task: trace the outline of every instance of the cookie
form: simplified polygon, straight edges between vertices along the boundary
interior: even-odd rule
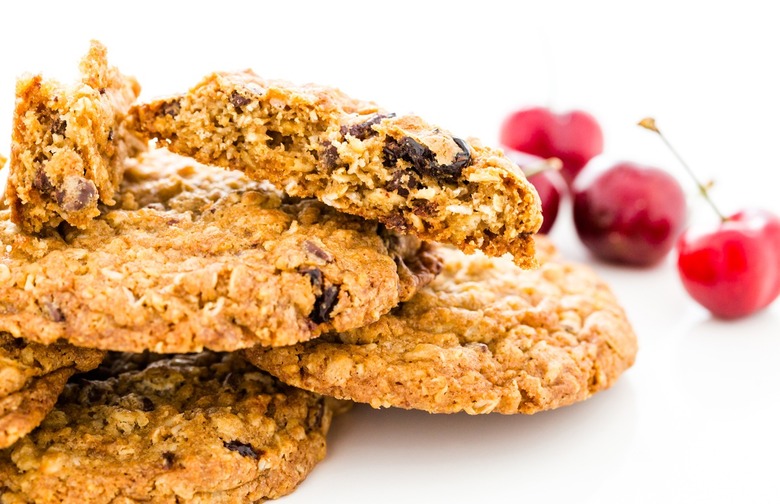
[[[98,373],[73,380],[67,386],[55,408],[35,431],[0,453],[0,490],[3,502],[68,503],[167,502],[255,502],[284,495],[292,491],[325,455],[325,443],[332,416],[330,401],[318,395],[289,387],[248,364],[237,354],[208,353],[167,356],[129,356],[118,354]]]
[[[46,344],[62,338],[77,346],[135,352],[150,350],[162,353],[194,352],[205,348],[228,351],[255,345],[286,345],[316,337],[323,331],[346,330],[370,323],[431,280],[441,266],[431,247],[415,238],[398,235],[373,222],[338,212],[317,201],[289,198],[265,183],[252,182],[239,173],[199,165],[161,149],[129,163],[117,204],[86,224],[83,230],[67,227],[40,237],[18,233],[7,213],[0,210],[0,330]]]
[[[122,178],[124,159],[146,146],[134,137],[126,134],[122,122],[131,104],[141,91],[135,78],[125,76],[107,63],[105,47],[93,40],[89,51],[80,64],[81,80],[72,86],[65,86],[54,80],[45,79],[40,75],[26,76],[18,80],[16,87],[16,104],[13,121],[12,150],[6,196],[13,210],[12,219],[26,232],[39,232],[48,227],[56,227],[62,222],[82,228],[99,213],[99,203],[113,204],[115,191]]]
[[[246,352],[249,360],[289,384],[331,396],[367,403],[375,407],[396,407],[440,413],[533,413],[578,402],[609,386],[633,363],[637,348],[636,337],[624,313],[606,284],[585,266],[563,260],[541,237],[540,267],[536,270],[520,270],[506,258],[489,258],[483,255],[467,256],[453,249],[443,250],[445,269],[433,282],[408,301],[370,326],[341,333],[332,333],[311,342],[278,349],[253,348]]]
[[[468,253],[479,249],[490,255],[513,254],[518,265],[529,266],[533,263],[533,235],[542,223],[539,197],[520,169],[500,151],[482,145],[477,139],[462,139],[413,115],[394,115],[370,103],[350,98],[337,89],[313,85],[297,86],[286,82],[265,80],[250,71],[212,74],[184,94],[132,107],[128,126],[145,139],[152,138],[173,151],[205,163],[245,171],[252,179],[269,180],[293,196],[314,197],[341,211],[378,221],[391,228],[425,239],[453,244]]]
[[[68,378],[76,372],[91,370],[99,365],[104,355],[102,351],[78,348],[62,343],[56,343],[49,346],[28,342],[20,338],[15,338],[7,333],[0,332],[0,449],[9,446],[35,428],[53,407]]]

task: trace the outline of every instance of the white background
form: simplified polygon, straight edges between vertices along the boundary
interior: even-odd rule
[[[461,136],[477,136],[494,145],[502,117],[518,106],[543,104],[559,110],[582,107],[597,116],[605,130],[607,156],[657,165],[676,174],[691,194],[691,221],[710,220],[689,182],[657,138],[634,125],[638,119],[651,114],[702,178],[717,181],[713,195],[727,213],[750,204],[779,212],[778,183],[780,132],[780,30],[769,2],[508,2],[479,1],[428,6],[420,2],[234,2],[222,0],[206,4],[33,2],[1,3],[0,17],[0,153],[8,154],[15,77],[28,70],[70,81],[91,37],[106,43],[112,63],[141,80],[145,98],[186,89],[209,71],[252,68],[265,77],[329,84],[400,113],[415,112]],[[780,380],[780,301],[755,317],[728,323],[714,320],[686,296],[675,273],[673,258],[650,270],[609,267],[595,262],[576,240],[567,210],[552,233],[567,256],[590,263],[610,281],[626,308],[641,341],[638,361],[613,388],[579,405],[532,416],[434,416],[426,413],[360,408],[334,422],[327,458],[285,503],[316,502],[522,502],[780,502],[778,393]]]

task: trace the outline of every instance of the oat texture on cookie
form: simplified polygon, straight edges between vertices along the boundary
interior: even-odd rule
[[[0,332],[0,448],[8,447],[34,429],[53,407],[68,378],[75,373],[91,370],[99,365],[104,355],[102,351],[78,348],[64,343],[56,343],[45,345],[26,341],[22,338],[16,338],[5,332]]]
[[[207,348],[224,352],[254,345],[286,345],[316,337],[323,332],[347,330],[370,323],[431,280],[441,265],[431,246],[414,237],[401,235],[374,222],[343,214],[315,200],[292,199],[265,183],[249,181],[242,173],[199,165],[159,148],[130,163],[115,204],[81,229],[71,227],[38,236],[19,233],[5,210],[0,212],[0,330],[46,344],[62,339],[79,346],[124,351],[191,352]]]
[[[99,213],[99,203],[113,205],[115,192],[121,180],[125,159],[145,148],[145,144],[127,133],[122,123],[130,106],[140,92],[140,86],[134,78],[124,75],[107,63],[105,46],[94,40],[80,65],[81,77],[77,83],[67,86],[38,75],[29,75],[19,79],[16,86],[16,103],[13,121],[11,160],[6,195],[12,210],[12,218],[24,231],[36,233],[64,222],[82,228]]]
[[[102,367],[68,384],[56,406],[37,429],[0,454],[0,499],[4,502],[66,503],[169,502],[218,503],[253,502],[279,497],[292,491],[325,455],[327,434],[333,412],[330,399],[286,386],[247,363],[237,354],[204,353],[183,355],[112,354]]]
[[[520,169],[500,151],[484,146],[478,139],[461,138],[414,115],[397,115],[378,108],[375,104],[350,98],[337,89],[314,85],[297,86],[287,82],[266,80],[249,71],[211,74],[187,93],[132,107],[128,126],[144,139],[155,139],[174,152],[193,157],[201,162],[244,171],[257,180],[268,180],[295,197],[315,197],[340,211],[378,221],[393,229],[425,239],[453,244],[468,253],[479,249],[490,255],[513,254],[517,264],[526,267],[533,265],[533,236],[542,224],[539,197]]]
[[[623,311],[605,283],[588,267],[563,260],[546,240],[540,238],[539,269],[522,271],[505,258],[490,258],[480,254],[468,256],[454,249],[443,249],[444,271],[417,295],[371,325],[342,333],[331,333],[317,340],[288,347],[271,349],[257,347],[246,351],[250,361],[292,385],[324,394],[370,404],[375,407],[396,407],[440,413],[533,413],[574,403],[611,386],[623,372],[633,364],[637,348],[636,337]]]

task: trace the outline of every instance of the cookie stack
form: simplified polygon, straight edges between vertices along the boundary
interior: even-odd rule
[[[589,268],[565,261],[545,238],[534,236],[541,223],[539,199],[518,168],[499,152],[473,139],[461,139],[412,115],[399,116],[330,88],[265,80],[250,72],[212,74],[185,94],[138,104],[139,84],[107,64],[105,47],[94,41],[81,66],[82,80],[69,88],[36,75],[19,79],[6,208],[0,211],[0,415],[0,493],[3,502],[252,502],[288,494],[325,455],[325,437],[333,415],[355,401],[377,407],[415,408],[435,413],[532,413],[581,401],[612,384],[634,361],[637,339],[608,287]]]

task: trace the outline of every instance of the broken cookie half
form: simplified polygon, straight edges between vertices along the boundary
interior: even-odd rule
[[[80,63],[81,79],[72,86],[65,86],[54,80],[44,79],[41,75],[25,76],[17,81],[11,157],[6,197],[13,211],[13,220],[24,232],[37,233],[65,222],[80,229],[100,213],[98,203],[113,204],[115,191],[122,179],[125,159],[143,149],[145,145],[132,136],[126,135],[122,123],[129,108],[140,92],[140,86],[134,78],[125,76],[107,63],[105,46],[93,40],[89,52]]]
[[[539,196],[519,168],[500,151],[482,145],[477,139],[462,139],[413,115],[396,115],[378,108],[375,104],[351,98],[337,89],[315,85],[298,86],[286,82],[265,80],[250,71],[212,74],[183,94],[132,107],[127,125],[143,139],[157,139],[163,147],[205,163],[246,172],[251,178],[270,181],[294,197],[315,197],[340,211],[380,222],[390,228],[424,239],[452,244],[468,253],[479,250],[494,256],[511,253],[519,266],[529,267],[534,264],[533,236],[542,224]]]

